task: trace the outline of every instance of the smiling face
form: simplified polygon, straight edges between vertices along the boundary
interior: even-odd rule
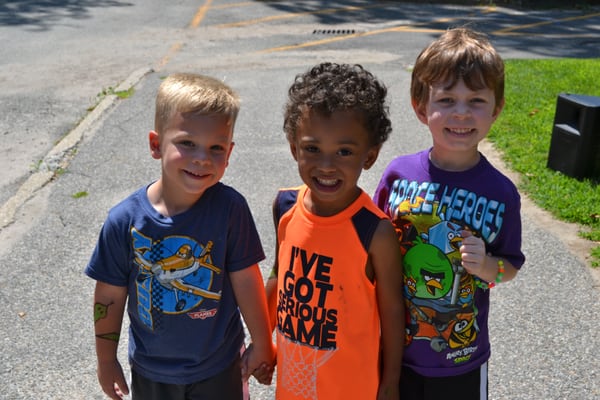
[[[152,157],[161,160],[162,175],[158,182],[161,190],[162,198],[167,208],[184,209],[192,205],[201,197],[205,190],[216,184],[224,175],[233,146],[232,137],[232,125],[225,116],[210,116],[202,115],[186,116],[176,112],[160,134],[154,131],[150,132],[149,139]]]
[[[359,195],[361,191],[357,183],[363,168],[368,170],[376,160],[379,150],[379,146],[370,145],[368,132],[356,115],[349,112],[338,111],[333,113],[330,117],[324,117],[313,113],[304,117],[296,133],[296,137],[290,140],[290,148],[293,155],[298,164],[299,173],[304,183],[308,186],[310,194],[304,199],[306,208],[318,216],[330,216],[340,212],[351,204]]]
[[[478,145],[487,135],[492,124],[496,119],[503,107],[504,101],[496,105],[494,90],[486,87],[474,90],[469,88],[461,78],[453,86],[449,87],[447,82],[431,84],[427,102],[421,106],[413,102],[413,106],[419,120],[428,126],[432,134],[433,142],[433,149],[431,153],[432,162],[440,168],[450,170],[464,170],[476,165],[479,160]]]

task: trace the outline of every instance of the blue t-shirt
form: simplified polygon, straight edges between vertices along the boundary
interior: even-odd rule
[[[85,273],[92,278],[112,285],[128,287],[129,343],[129,357],[133,370],[153,381],[176,384],[190,384],[216,375],[229,366],[239,354],[244,336],[241,319],[228,274],[252,266],[265,258],[252,215],[243,196],[230,187],[220,183],[206,190],[194,206],[185,212],[173,217],[164,217],[155,210],[148,200],[146,187],[141,188],[110,210]]]
[[[514,184],[491,165],[483,155],[477,165],[467,171],[453,172],[438,169],[429,160],[429,150],[396,158],[387,166],[374,196],[375,203],[390,216],[398,234],[403,257],[404,279],[404,292],[407,320],[403,364],[425,376],[436,377],[460,375],[477,368],[489,359],[490,353],[488,326],[489,292],[475,287],[474,279],[461,265],[460,247],[462,230],[468,230],[484,240],[487,252],[507,260],[517,268],[521,268],[525,258],[521,250],[520,196]]]

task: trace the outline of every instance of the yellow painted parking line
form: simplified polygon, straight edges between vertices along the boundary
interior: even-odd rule
[[[231,4],[214,5],[210,8],[213,9],[219,9],[236,8],[250,6],[254,6],[257,4],[254,2],[246,1],[248,2],[230,3]]]
[[[198,27],[204,18],[213,0],[206,0],[204,4],[200,6],[188,26],[190,29],[194,29]],[[159,71],[169,62],[171,58],[179,52],[183,46],[183,43],[177,42],[172,45],[167,52],[167,54],[160,59],[154,68],[155,71]]]
[[[193,18],[189,26],[191,28],[197,28],[201,22],[203,20],[206,13],[212,2],[212,0],[208,0],[201,6],[200,6]]]
[[[492,33],[495,35],[531,35],[531,33],[522,32],[512,33],[515,31],[522,30],[530,28],[535,27],[554,24],[558,22],[571,21],[579,20],[583,19],[587,19],[600,16],[600,13],[595,13],[593,14],[589,14],[578,16],[559,19],[555,19],[548,21],[544,21],[535,23],[520,25],[515,26],[498,30]],[[560,37],[566,36],[573,37],[570,35],[564,35]]]
[[[386,4],[381,3],[365,6],[349,6],[345,7],[324,9],[324,10],[300,12],[296,13],[289,13],[264,17],[255,19],[236,22],[218,25],[215,27],[221,28],[225,28],[245,26],[264,22],[268,22],[277,20],[298,18],[299,17],[309,15],[316,15],[329,14],[347,11],[358,11],[370,8],[382,7]]]
[[[167,64],[174,55],[179,52],[183,45],[182,43],[174,43],[170,48],[165,56],[163,56],[159,62],[158,62],[154,68],[155,71],[158,71]]]

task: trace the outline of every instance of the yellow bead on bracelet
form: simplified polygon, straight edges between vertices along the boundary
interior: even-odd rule
[[[494,287],[498,283],[500,283],[505,272],[504,264],[503,260],[499,259],[497,263],[498,267],[498,272],[494,282],[487,283],[476,277],[475,277],[474,281],[476,286],[484,290],[490,289]]]

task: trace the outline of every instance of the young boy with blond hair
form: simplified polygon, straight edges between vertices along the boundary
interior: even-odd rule
[[[159,179],[141,188],[110,210],[85,273],[95,280],[94,313],[99,382],[104,392],[112,399],[120,399],[129,389],[116,354],[126,301],[129,320],[129,361],[131,365],[133,400],[224,399],[239,400],[243,398],[243,389],[240,350],[245,342],[240,310],[252,337],[252,349],[244,355],[246,370],[250,373],[260,365],[264,367],[272,364],[274,355],[262,277],[258,265],[264,255],[251,213],[243,196],[220,181],[225,172],[234,144],[232,138],[239,107],[239,98],[228,86],[213,78],[194,74],[173,74],[160,84],[156,100],[155,128],[148,136],[151,156],[161,162],[161,174]]]

